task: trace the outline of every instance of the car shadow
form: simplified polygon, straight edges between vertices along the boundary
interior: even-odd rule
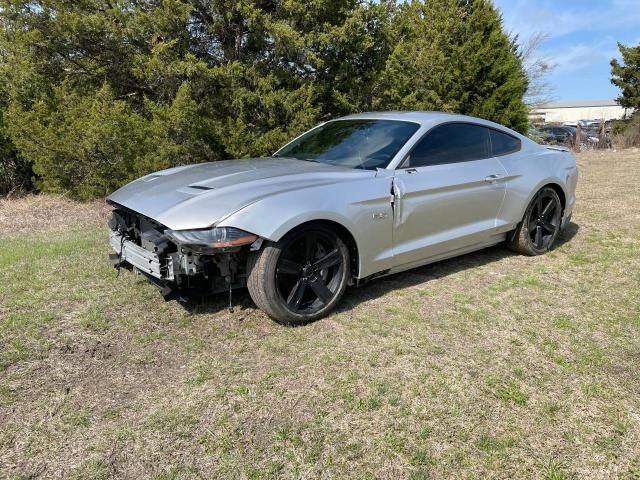
[[[375,280],[358,288],[351,288],[335,311],[340,312],[348,311],[362,303],[381,296],[391,291],[408,288],[457,273],[461,271],[486,265],[519,254],[509,250],[503,243],[498,245],[412,269]],[[557,239],[553,248],[557,249],[570,241],[576,236],[580,228],[577,224],[570,222]]]
[[[553,248],[556,249],[572,240],[577,234],[580,228],[580,226],[574,222],[570,222],[563,231],[559,235]]]
[[[511,251],[503,243],[495,246],[430,264],[403,272],[374,280],[358,288],[349,288],[335,312],[347,312],[362,303],[381,296],[389,292],[412,287],[436,279],[448,276],[469,269],[489,264],[518,254]],[[188,313],[193,315],[218,313],[229,308],[229,297],[227,293],[196,298],[181,304]],[[231,304],[235,312],[239,311],[256,308],[246,288],[232,291]],[[576,223],[571,222],[559,236],[554,247],[555,250],[572,240],[577,234],[580,228]]]
[[[252,309],[257,308],[253,302],[246,288],[241,288],[232,291],[230,302],[228,293],[191,297],[185,302],[179,302],[183,309],[190,315],[214,314],[222,312],[226,310],[234,313],[248,309]]]

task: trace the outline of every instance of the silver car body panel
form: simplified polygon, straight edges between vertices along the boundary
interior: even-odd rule
[[[209,227],[248,205],[258,202],[275,194],[299,192],[308,188],[361,180],[372,177],[375,173],[368,171],[356,170],[288,159],[265,158],[214,162],[174,168],[148,175],[126,185],[109,196],[109,200],[127,207],[174,230],[196,229]]]
[[[534,194],[544,185],[555,184],[566,200],[564,222],[570,217],[575,201],[577,170],[575,159],[570,152],[546,148],[515,132],[495,123],[471,117],[434,112],[387,112],[352,115],[343,119],[385,119],[411,121],[421,126],[383,171],[359,170],[285,158],[271,158],[225,161],[174,168],[142,177],[113,193],[108,199],[175,230],[196,229],[214,226],[236,227],[275,242],[294,228],[309,221],[324,220],[339,224],[351,233],[358,249],[357,278],[363,278],[374,274],[396,272],[488,246],[504,240],[508,232],[516,227]],[[521,149],[515,153],[483,160],[410,169],[399,168],[413,146],[433,127],[446,122],[464,122],[490,127],[521,139]]]

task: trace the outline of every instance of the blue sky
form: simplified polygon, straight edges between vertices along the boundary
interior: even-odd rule
[[[549,37],[541,46],[539,52],[557,66],[548,79],[552,89],[551,94],[554,100],[612,99],[618,95],[618,89],[610,83],[610,60],[614,57],[619,57],[616,42],[635,45],[640,44],[640,0],[494,0],[495,5],[502,11],[507,31],[520,34],[521,39],[526,39],[537,32],[545,32]]]

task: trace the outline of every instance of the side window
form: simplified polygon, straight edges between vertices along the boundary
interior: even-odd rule
[[[406,161],[403,167],[417,167],[462,162],[489,158],[489,136],[488,129],[480,126],[462,123],[450,123],[433,128],[414,148],[410,154],[408,165]]]
[[[492,156],[500,156],[516,152],[520,150],[521,146],[520,140],[510,135],[494,130],[490,130],[491,143],[492,147]]]

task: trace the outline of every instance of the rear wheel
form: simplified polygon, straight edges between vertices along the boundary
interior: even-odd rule
[[[532,256],[544,254],[551,249],[560,231],[562,215],[562,204],[556,191],[550,187],[545,187],[536,194],[527,209],[523,219],[516,229],[511,240],[506,243],[511,249],[523,254]]]
[[[348,283],[350,272],[349,251],[345,243],[332,229],[319,225],[310,225],[288,234],[279,242],[267,244],[261,251],[252,253],[249,259],[247,287],[256,305],[278,322],[291,325],[301,325],[321,318],[329,313],[339,301]]]

